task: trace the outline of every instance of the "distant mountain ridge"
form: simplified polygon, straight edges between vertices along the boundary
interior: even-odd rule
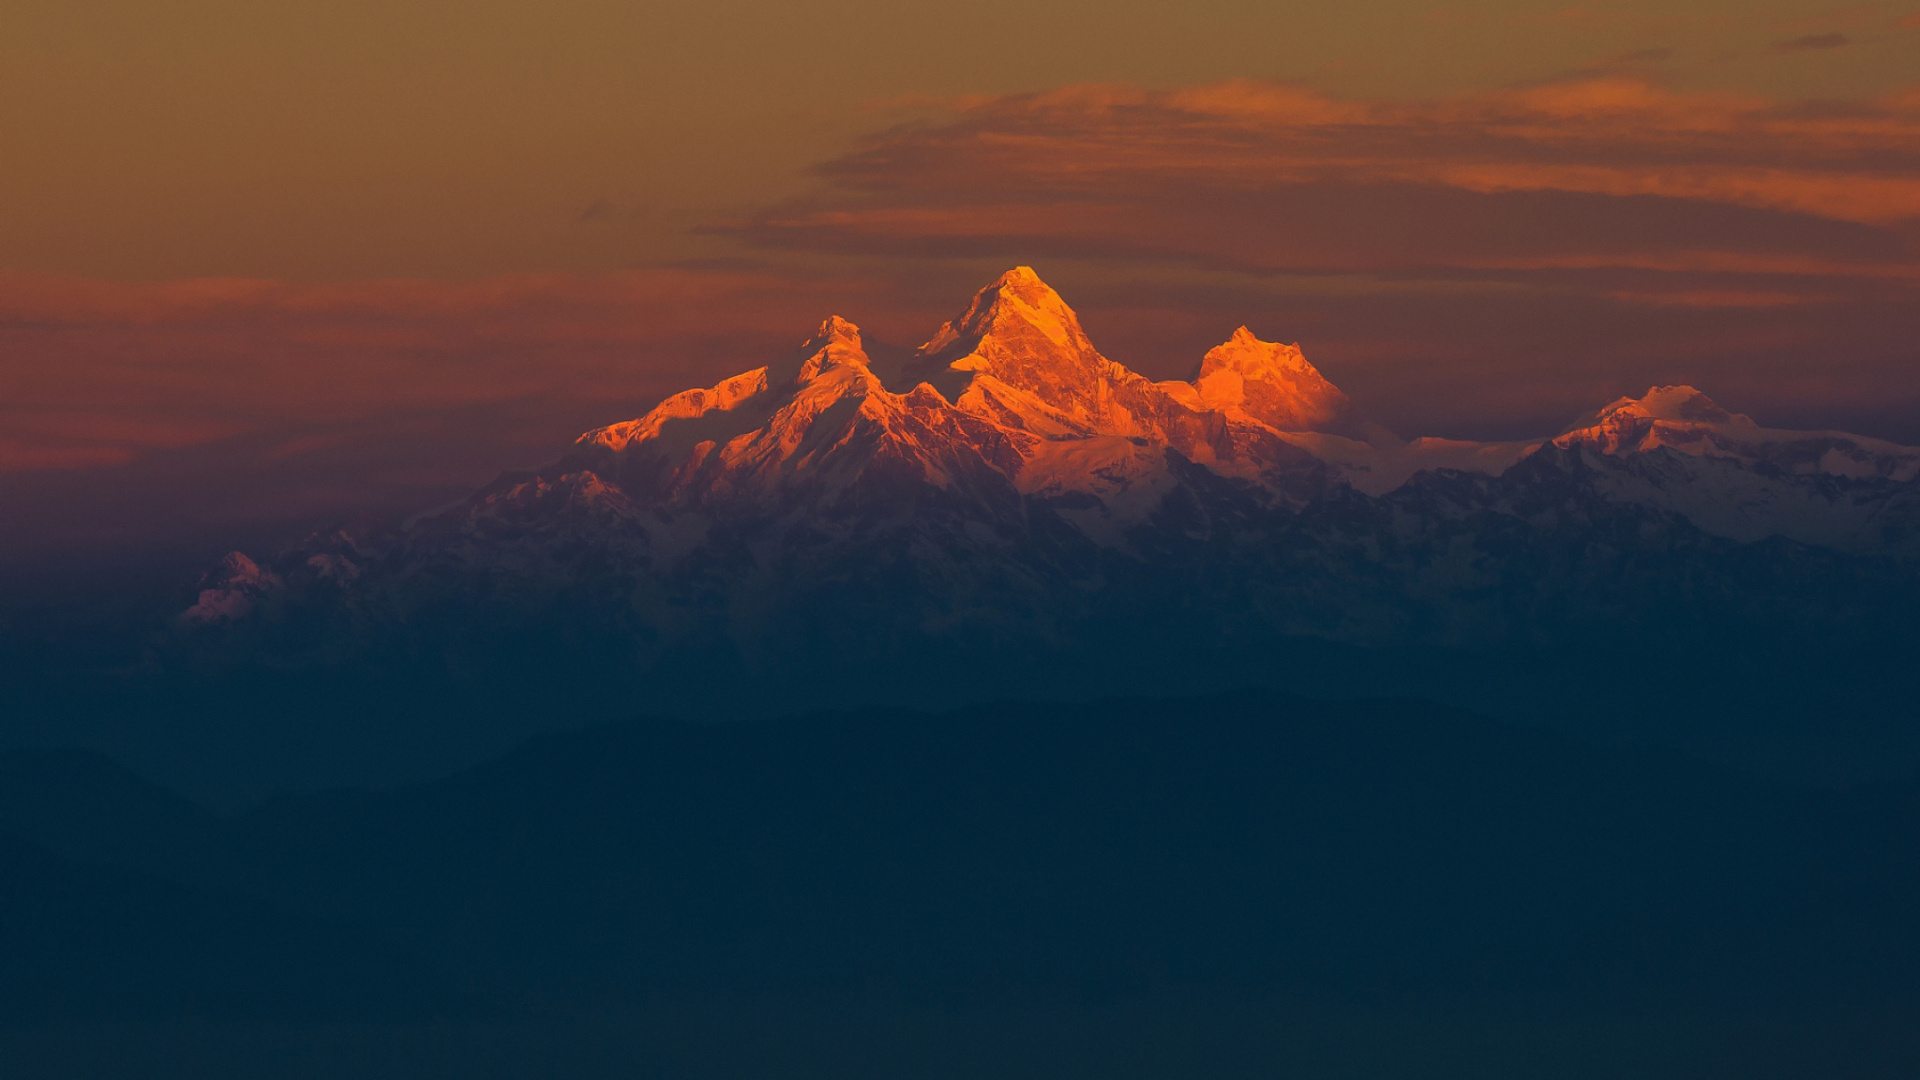
[[[1830,475],[1861,479],[1911,480],[1920,473],[1920,449],[1841,432],[1765,429],[1749,417],[1724,410],[1703,393],[1690,386],[1653,387],[1641,399],[1621,398],[1607,405],[1554,440],[1559,447],[1589,446],[1610,454],[1645,452],[1664,447],[1692,456],[1737,461],[1795,475]]]
[[[1559,436],[1503,443],[1356,438],[1351,404],[1294,347],[1263,342],[1243,328],[1202,360],[1193,381],[1151,381],[1100,355],[1062,299],[1025,267],[1002,276],[910,356],[870,356],[855,326],[831,318],[794,353],[715,385],[671,396],[643,417],[587,431],[548,468],[501,477],[459,506],[385,533],[342,529],[257,562],[237,552],[205,581],[172,646],[193,664],[315,665],[403,656],[478,672],[514,671],[535,647],[603,657],[583,678],[634,679],[651,693],[702,700],[756,679],[780,700],[811,683],[825,705],[850,692],[880,701],[879,675],[951,695],[1046,692],[1056,676],[1098,688],[1104,671],[1159,679],[1185,693],[1216,655],[1285,658],[1300,638],[1365,648],[1477,650],[1704,649],[1720,655],[1891,647],[1920,638],[1920,451],[1849,434],[1768,430],[1684,385],[1614,402]],[[1041,682],[1002,686],[1023,665]]]

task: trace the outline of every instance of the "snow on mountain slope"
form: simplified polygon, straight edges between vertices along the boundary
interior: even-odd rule
[[[1651,387],[1643,397],[1614,400],[1553,440],[1554,446],[1602,455],[1622,463],[1599,480],[1609,499],[1680,514],[1708,533],[1748,543],[1774,536],[1841,550],[1898,553],[1917,548],[1911,525],[1912,482],[1920,470],[1920,450],[1847,433],[1763,428],[1746,415],[1729,412],[1692,386]]]
[[[631,496],[686,505],[774,495],[784,484],[809,483],[840,491],[870,469],[943,488],[990,483],[994,473],[1025,495],[1094,495],[1128,520],[1151,511],[1170,484],[1168,452],[1256,485],[1272,499],[1296,505],[1319,494],[1334,479],[1321,461],[1292,443],[1268,419],[1331,416],[1345,400],[1293,348],[1260,343],[1244,330],[1218,351],[1207,374],[1213,405],[1190,384],[1156,384],[1099,354],[1064,301],[1028,268],[1016,268],[976,295],[966,311],[903,362],[879,365],[870,360],[852,323],[832,318],[799,351],[774,365],[669,398],[645,417],[586,433],[575,448],[590,469],[610,472]]]
[[[1306,361],[1299,347],[1261,341],[1242,325],[1230,339],[1206,353],[1192,384],[1164,383],[1160,385],[1183,395],[1190,384],[1194,407],[1248,418],[1283,432],[1321,431],[1348,410],[1348,398]]]
[[[1894,538],[1879,526],[1896,505],[1905,485],[1879,478],[1861,480],[1829,474],[1788,474],[1754,467],[1729,456],[1664,452],[1647,449],[1631,453],[1619,451],[1604,455],[1617,466],[1598,475],[1596,486],[1613,502],[1651,507],[1683,516],[1707,533],[1747,543],[1777,536],[1824,547],[1865,552],[1885,549]],[[1592,453],[1586,444],[1574,442],[1571,447]]]
[[[1709,536],[1743,543],[1778,536],[1843,552],[1920,558],[1920,450],[1840,433],[1768,430],[1684,386],[1614,402],[1556,439],[1501,442],[1350,437],[1347,399],[1292,346],[1260,341],[1244,326],[1203,358],[1192,381],[1152,381],[1101,355],[1061,297],[1024,266],[1002,275],[912,355],[874,358],[853,323],[831,317],[797,350],[761,368],[667,398],[642,417],[585,432],[557,462],[533,473],[503,476],[457,508],[422,519],[372,548],[330,538],[261,567],[237,553],[207,583],[187,622],[215,623],[244,618],[263,597],[318,584],[405,611],[428,595],[557,595],[605,580],[625,581],[634,610],[727,612],[798,580],[845,580],[876,559],[977,610],[1000,610],[1101,585],[1119,558],[1136,572],[1194,544],[1296,544],[1323,551],[1300,566],[1380,559],[1385,548],[1478,513],[1501,529],[1538,526],[1531,504],[1561,506],[1560,487],[1624,513],[1681,516]],[[1481,580],[1486,572],[1451,556],[1405,574]],[[1333,527],[1322,536],[1307,519],[1320,510]]]
[[[1621,398],[1607,405],[1553,441],[1563,447],[1588,446],[1612,455],[1665,448],[1694,457],[1726,459],[1794,475],[1827,475],[1863,479],[1880,478],[1906,482],[1920,474],[1920,449],[1840,432],[1767,429],[1743,414],[1728,412],[1691,385],[1652,387],[1642,398]]]
[[[1481,442],[1424,437],[1402,443],[1379,436],[1371,443],[1350,437],[1314,431],[1281,432],[1279,437],[1325,463],[1344,483],[1365,494],[1376,497],[1398,489],[1419,472],[1441,469],[1465,471],[1497,476],[1542,445],[1540,440]]]
[[[1498,475],[1548,441],[1562,448],[1578,448],[1614,457],[1633,458],[1663,450],[1699,460],[1746,467],[1732,471],[1712,465],[1661,466],[1620,491],[1642,502],[1657,488],[1668,493],[1659,503],[1688,515],[1717,534],[1747,540],[1780,533],[1822,544],[1866,526],[1875,514],[1865,489],[1841,496],[1817,477],[1904,483],[1920,475],[1920,449],[1847,433],[1764,428],[1745,415],[1728,412],[1692,386],[1651,387],[1642,398],[1619,398],[1552,439],[1479,442],[1425,437],[1398,444],[1383,440],[1372,443],[1318,431],[1287,431],[1281,436],[1325,462],[1358,491],[1377,496],[1395,489],[1424,469],[1452,469]]]
[[[1158,513],[1194,464],[1242,488],[1261,505],[1298,509],[1345,485],[1377,498],[1426,470],[1458,470],[1498,477],[1547,441],[1363,440],[1325,430],[1347,416],[1350,402],[1292,346],[1261,341],[1244,327],[1204,356],[1193,381],[1151,381],[1100,354],[1065,301],[1029,268],[1002,274],[912,355],[880,361],[870,358],[853,323],[831,317],[798,350],[763,368],[669,397],[643,417],[587,432],[554,468],[483,491],[462,514],[474,527],[504,515],[528,523],[538,507],[566,507],[580,529],[595,515],[619,523],[633,545],[682,552],[714,519],[804,521],[831,532],[821,514],[846,516],[864,505],[905,514],[923,489],[965,502],[982,519],[1011,515],[1022,496],[1050,500],[1073,527],[1102,547],[1127,548],[1126,532]],[[1774,535],[1849,550],[1914,545],[1914,496],[1893,490],[1920,474],[1920,450],[1841,433],[1768,430],[1686,386],[1671,386],[1613,402],[1555,439],[1553,445],[1619,460],[1604,481],[1615,500],[1683,514],[1713,534],[1747,542]]]
[[[870,469],[947,488],[983,477],[984,471],[1003,471],[1034,436],[977,420],[950,407],[933,389],[917,387],[905,394],[890,394],[872,371],[856,326],[834,317],[794,353],[776,364],[734,377],[713,388],[674,395],[641,419],[587,432],[576,442],[576,453],[592,466],[609,469],[628,496],[671,505],[701,505],[741,498],[774,498],[792,484],[807,483],[811,496],[831,500]]]

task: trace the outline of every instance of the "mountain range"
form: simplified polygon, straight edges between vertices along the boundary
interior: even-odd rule
[[[997,280],[917,351],[884,348],[837,318],[777,361],[583,435],[544,468],[502,476],[459,503],[393,526],[354,522],[259,559],[234,551],[122,652],[0,651],[10,707],[0,748],[0,1074],[137,1076],[1394,1075],[1913,1076],[1920,731],[1920,451],[1846,433],[1772,430],[1683,385],[1617,400],[1540,439],[1488,443],[1391,437],[1291,347],[1238,331],[1183,380],[1152,381],[1102,357],[1061,298],[1025,268]]]
[[[1799,710],[1793,725],[1838,731],[1869,715],[1910,754],[1912,697],[1893,657],[1920,636],[1920,450],[1847,433],[1772,430],[1681,385],[1611,402],[1562,431],[1523,441],[1398,440],[1371,424],[1295,347],[1262,341],[1244,328],[1204,356],[1190,381],[1152,381],[1102,356],[1064,300],[1027,268],[1007,272],[915,351],[867,345],[855,325],[833,317],[791,354],[713,386],[672,395],[644,416],[588,431],[546,468],[504,475],[459,504],[394,528],[334,529],[264,560],[236,552],[206,578],[156,660],[195,671],[427,667],[558,695],[602,685],[611,699],[717,712],[904,701],[930,707],[1007,695],[1196,691],[1257,682],[1316,692],[1412,692],[1494,711],[1543,713],[1540,698],[1584,681],[1665,669],[1681,654],[1688,674],[1642,675],[1647,695],[1688,716],[1706,699]],[[1597,717],[1608,710],[1585,699],[1565,707]]]

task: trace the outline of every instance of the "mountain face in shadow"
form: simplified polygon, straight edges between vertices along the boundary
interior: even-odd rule
[[[1669,1016],[1718,1054],[1738,1043],[1702,1017],[1861,1016],[1920,1000],[1920,943],[1910,914],[1920,897],[1920,797],[1911,784],[1832,793],[1786,788],[1644,751],[1600,749],[1417,703],[1320,704],[1246,694],[1190,699],[1006,705],[938,715],[876,710],[740,724],[635,723],[552,736],[449,778],[393,789],[288,797],[241,814],[149,814],[157,794],[104,762],[15,752],[6,768],[43,776],[40,795],[4,807],[8,987],[0,1036],[65,1016],[201,1017],[224,1023],[416,1022],[511,1027],[532,1017],[707,1006],[761,1018],[866,1005],[974,1016],[1142,1008],[1159,1023],[1202,1001],[1209,1015],[1455,1015],[1465,1029],[1503,1017]],[[1898,1039],[1882,1033],[1848,1051],[1911,1065]],[[88,816],[39,812],[65,799],[102,808]],[[1837,1036],[1795,1028],[1803,1056]],[[1067,1025],[1044,1037],[1088,1054]],[[1246,1030],[1235,1054],[1266,1054]]]

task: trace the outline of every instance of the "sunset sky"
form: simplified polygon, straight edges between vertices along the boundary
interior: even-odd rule
[[[838,313],[884,341],[916,345],[1002,269],[1029,263],[1068,298],[1107,355],[1154,377],[1180,377],[1239,324],[1302,349],[1371,416],[1405,436],[1514,437],[1552,433],[1584,410],[1655,383],[1689,382],[1775,426],[1834,427],[1920,444],[1920,4],[1709,0],[1618,3],[1010,3],[543,2],[13,0],[0,45],[0,390],[0,555],[289,530],[361,507],[421,510],[511,467],[541,462],[584,428],[637,414],[664,394],[759,365]]]

